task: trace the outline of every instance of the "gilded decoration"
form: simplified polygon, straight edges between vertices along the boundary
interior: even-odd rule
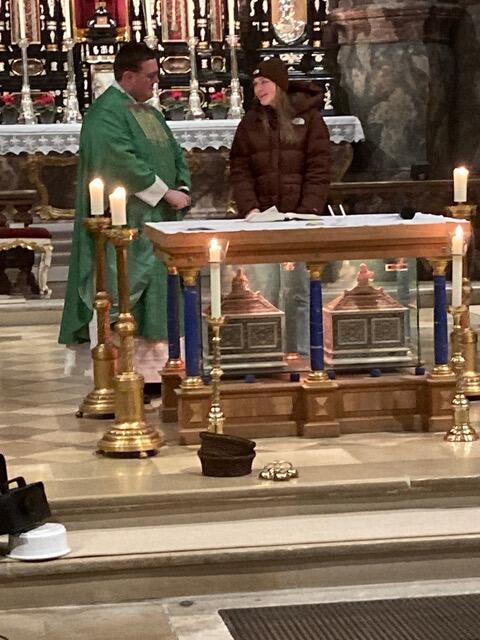
[[[47,169],[66,168],[70,168],[75,169],[78,162],[78,157],[74,156],[55,156],[39,154],[38,153],[27,157],[27,170],[29,179],[37,190],[39,198],[39,204],[35,206],[34,211],[41,219],[46,220],[65,219],[74,218],[75,210],[73,207],[63,207],[50,204],[51,198],[47,184]]]

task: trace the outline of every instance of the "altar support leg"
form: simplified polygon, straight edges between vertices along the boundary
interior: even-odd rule
[[[336,404],[338,385],[329,379],[324,369],[323,318],[322,289],[321,277],[325,264],[306,265],[310,275],[310,351],[311,371],[303,386],[304,421],[299,434],[308,437],[331,437],[340,435],[339,425],[336,415]]]
[[[169,356],[166,365],[167,368],[183,368],[183,363],[181,359],[178,303],[179,279],[178,272],[175,267],[168,268],[167,291],[167,319],[168,341],[168,352]]]
[[[321,277],[325,264],[316,264],[314,265],[307,265],[310,277],[310,352],[311,372],[308,377],[308,383],[327,382],[329,379],[324,369],[323,317],[322,288]]]
[[[186,377],[182,382],[181,386],[184,390],[204,386],[200,374],[200,322],[198,306],[199,300],[198,281],[199,271],[195,269],[187,269],[180,272],[184,283],[184,308],[185,330],[185,361]]]
[[[162,422],[175,422],[178,420],[177,401],[175,390],[179,387],[184,376],[185,369],[184,364],[181,358],[180,345],[179,316],[178,303],[179,281],[179,276],[176,267],[169,267],[167,281],[167,319],[168,341],[168,360],[162,372],[162,395],[161,416]]]
[[[434,279],[434,366],[427,379],[427,386],[428,390],[426,424],[424,425],[428,431],[439,431],[448,430],[451,425],[451,403],[455,389],[455,377],[449,363],[446,282],[445,272],[449,261],[443,258],[429,260],[433,269]]]
[[[446,284],[446,278],[445,273],[448,262],[443,259],[431,261],[434,272],[434,359],[435,365],[431,374],[433,376],[451,376],[453,373],[449,365],[449,357],[447,307]]]

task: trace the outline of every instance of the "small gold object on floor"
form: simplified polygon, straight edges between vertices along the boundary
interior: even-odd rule
[[[115,246],[117,257],[117,271],[119,298],[119,316],[115,327],[120,339],[120,372],[114,377],[115,399],[115,426],[105,434],[98,444],[98,452],[106,455],[122,457],[146,457],[156,455],[159,449],[164,443],[163,435],[146,424],[144,410],[144,378],[134,370],[134,358],[135,352],[134,339],[136,324],[133,316],[130,311],[130,301],[127,258],[129,244],[138,236],[138,229],[118,228],[104,230],[106,237]]]
[[[287,461],[275,461],[266,465],[259,474],[259,478],[264,480],[283,481],[287,481],[293,478],[299,478],[298,470],[294,468],[292,463]]]
[[[461,335],[462,335],[461,319],[467,308],[463,305],[459,306],[451,307],[450,310],[454,320],[454,338],[455,351],[451,359],[452,368],[456,376],[456,392],[452,404],[454,416],[454,424],[450,431],[445,435],[444,439],[449,442],[472,442],[478,439],[478,435],[470,423],[469,414],[469,402],[464,393],[464,382],[465,360],[462,351]]]
[[[92,216],[84,219],[83,223],[94,240],[96,280],[96,291],[94,307],[97,312],[98,345],[92,350],[94,389],[85,397],[80,406],[76,416],[93,415],[99,417],[105,417],[113,415],[115,411],[115,396],[113,381],[117,368],[118,350],[112,343],[110,327],[110,313],[111,301],[107,292],[105,270],[105,246],[106,238],[102,231],[110,227],[111,218],[104,216]]]

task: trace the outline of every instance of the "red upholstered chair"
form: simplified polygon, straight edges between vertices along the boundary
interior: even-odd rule
[[[12,294],[19,293],[24,295],[39,294],[49,298],[51,291],[47,285],[48,270],[50,266],[53,248],[51,234],[47,229],[39,227],[30,227],[32,216],[28,213],[18,213],[14,216],[15,228],[9,227],[5,214],[0,214],[0,294]],[[34,255],[36,251],[41,253],[37,280],[32,272],[34,261]],[[10,268],[18,269],[16,281],[12,284],[6,272]],[[23,227],[16,227],[21,222]]]

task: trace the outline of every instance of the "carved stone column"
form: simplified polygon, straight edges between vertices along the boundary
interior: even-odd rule
[[[411,165],[426,162],[431,164],[433,177],[442,177],[450,168],[452,159],[450,150],[449,111],[455,89],[454,66],[454,54],[451,44],[453,30],[462,11],[457,4],[432,0],[414,2],[406,0],[378,0],[368,3],[363,0],[333,0],[330,9],[329,20],[339,46],[337,59],[340,76],[340,102],[343,110],[360,117],[366,136],[360,161],[365,180],[409,178]]]

